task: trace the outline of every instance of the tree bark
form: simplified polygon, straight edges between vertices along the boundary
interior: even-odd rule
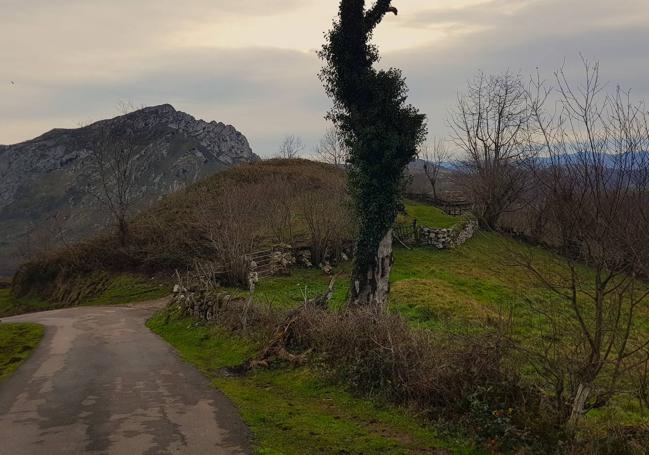
[[[373,307],[386,309],[390,287],[389,278],[393,262],[392,247],[392,228],[386,234],[380,243],[373,264],[369,265],[366,270],[356,270],[352,279],[351,299],[350,302],[352,305]]]

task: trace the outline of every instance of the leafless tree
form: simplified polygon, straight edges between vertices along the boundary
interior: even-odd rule
[[[342,252],[344,241],[353,237],[353,226],[352,205],[346,190],[346,182],[342,179],[333,179],[325,184],[316,186],[306,181],[298,188],[297,201],[298,214],[304,221],[309,238],[309,243],[311,247],[311,259],[316,264],[321,264],[328,257],[336,260]]]
[[[451,156],[443,139],[433,138],[433,140],[424,144],[419,153],[419,158],[424,161],[423,165],[425,174],[432,188],[434,199],[438,200],[438,193],[440,176],[445,164],[450,160]]]
[[[328,127],[315,150],[315,152],[321,161],[336,166],[341,166],[346,163],[349,155],[348,151],[343,139],[334,127]]]
[[[298,158],[303,151],[305,147],[303,142],[301,138],[297,136],[293,135],[287,135],[284,139],[279,149],[279,157],[285,159],[291,159]]]
[[[554,232],[554,242],[560,253],[551,267],[546,260],[541,266],[531,253],[520,263],[547,289],[557,297],[556,303],[537,308],[546,329],[545,336],[530,344],[530,358],[551,386],[559,407],[565,402],[567,423],[574,427],[582,416],[591,409],[606,405],[622,386],[624,378],[633,375],[645,359],[649,340],[637,326],[639,309],[649,301],[649,289],[643,279],[649,271],[649,123],[644,104],[632,102],[628,94],[618,89],[614,94],[607,94],[599,76],[599,67],[584,60],[586,78],[579,86],[569,82],[563,70],[556,72],[559,111],[550,113],[544,107],[552,92],[543,82],[536,83],[539,103],[532,103],[533,119],[538,129],[537,144],[544,157],[535,181],[544,199],[542,205],[548,229]]]
[[[204,187],[200,190],[204,192],[201,205],[195,211],[196,223],[202,235],[213,252],[214,257],[212,266],[221,270],[224,284],[244,286],[248,285],[249,262],[245,256],[253,252],[258,242],[261,225],[266,221],[259,217],[260,202],[264,189],[261,185],[238,186],[225,183],[213,188]]]
[[[123,247],[126,243],[128,236],[128,220],[138,199],[137,186],[137,179],[140,173],[138,160],[141,150],[137,143],[134,133],[128,125],[125,124],[114,128],[105,127],[101,129],[96,145],[89,155],[89,164],[92,179],[88,186],[88,190],[112,216],[116,224],[120,243]]]
[[[528,145],[531,111],[528,100],[528,91],[519,76],[508,72],[498,75],[486,75],[481,72],[468,84],[466,92],[458,96],[457,108],[451,115],[449,123],[453,133],[452,140],[464,153],[461,165],[458,182],[473,199],[481,222],[489,228],[496,228],[502,214],[519,208],[521,197],[525,191],[529,180],[523,166],[533,154]]]
[[[294,183],[285,175],[280,174],[270,176],[271,180],[263,191],[265,203],[261,208],[263,215],[267,222],[267,226],[275,243],[293,245],[297,219],[297,211],[295,207],[295,194]]]

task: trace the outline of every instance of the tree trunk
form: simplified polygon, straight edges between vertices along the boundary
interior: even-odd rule
[[[584,413],[584,409],[589,396],[591,391],[591,386],[588,384],[580,383],[578,387],[577,392],[574,399],[571,413],[568,424],[569,424],[569,427],[574,428]]]
[[[118,222],[118,230],[120,246],[125,247],[127,242],[128,234],[128,225],[127,221],[123,218],[120,218]]]
[[[360,306],[369,306],[379,308],[387,308],[387,303],[390,285],[389,282],[389,276],[393,262],[392,247],[392,229],[390,229],[379,244],[375,260],[366,270],[356,270],[352,279],[351,297],[350,304]]]

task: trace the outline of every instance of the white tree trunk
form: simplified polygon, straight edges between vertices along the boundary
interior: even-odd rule
[[[569,420],[569,427],[575,427],[584,413],[584,409],[587,401],[589,397],[591,390],[590,384],[580,383],[578,387],[577,392],[574,399],[570,417]]]

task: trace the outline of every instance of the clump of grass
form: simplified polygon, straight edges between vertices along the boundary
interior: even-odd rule
[[[44,327],[34,324],[0,324],[0,382],[5,379],[17,369],[31,354],[33,350],[40,342],[44,334]]]

